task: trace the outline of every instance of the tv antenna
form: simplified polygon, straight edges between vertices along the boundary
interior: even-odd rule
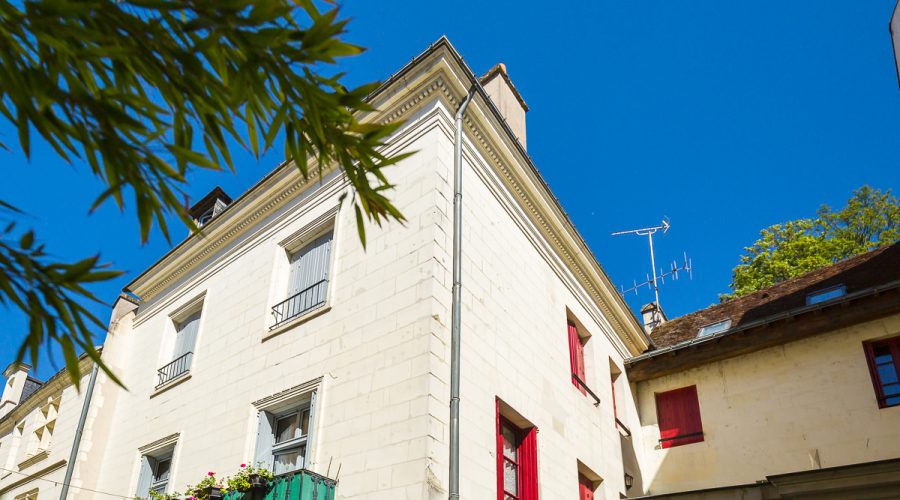
[[[614,232],[612,236],[631,234],[642,236],[647,236],[649,245],[650,253],[652,276],[648,275],[646,280],[640,283],[635,280],[633,286],[627,289],[621,287],[621,295],[633,291],[637,294],[638,290],[645,286],[653,290],[657,309],[661,309],[659,298],[659,282],[665,283],[665,278],[671,275],[675,281],[679,276],[679,272],[684,272],[688,273],[690,279],[692,279],[692,262],[685,253],[683,263],[679,265],[677,262],[673,261],[670,265],[669,271],[664,271],[661,267],[658,275],[655,263],[655,254],[653,244],[653,235],[659,231],[664,234],[670,229],[670,223],[664,218],[658,226],[648,227],[637,229]]]

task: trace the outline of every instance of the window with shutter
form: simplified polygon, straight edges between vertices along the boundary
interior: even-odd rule
[[[584,349],[583,339],[579,336],[576,325],[570,321],[568,324],[568,338],[570,358],[570,366],[572,377],[572,382],[574,386],[580,390],[583,394],[587,394],[582,382],[585,382],[585,372]]]
[[[900,337],[894,337],[888,339],[866,342],[864,346],[868,364],[879,408],[886,408],[900,405]]]
[[[154,451],[152,455],[143,455],[141,458],[140,471],[136,491],[136,498],[148,498],[152,492],[162,494],[166,492],[168,485],[172,462],[172,447],[168,447],[164,450],[158,451]]]
[[[302,404],[281,409],[264,410],[259,412],[259,424],[254,463],[260,463],[266,468],[276,474],[282,474],[305,468],[309,461],[314,424],[312,416],[314,413],[316,392],[313,391],[308,402]]]
[[[190,370],[200,325],[202,303],[198,306],[190,306],[195,311],[185,314],[179,314],[180,318],[172,318],[175,329],[175,341],[170,362],[161,367],[158,371],[157,389],[187,374]]]
[[[536,427],[520,428],[501,416],[498,401],[497,406],[497,458],[498,500],[538,500],[538,483],[537,464]]]
[[[333,238],[333,231],[319,237],[304,247],[289,255],[289,270],[287,296],[285,300],[273,307],[273,313],[275,317],[275,326],[305,313],[315,310],[326,303],[330,269]]]
[[[670,391],[656,394],[656,399],[658,422],[660,433],[660,444],[663,449],[703,441],[704,439],[696,386],[690,386]]]

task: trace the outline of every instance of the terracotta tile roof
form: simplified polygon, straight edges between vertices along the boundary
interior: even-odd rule
[[[650,336],[657,348],[663,348],[696,338],[700,327],[731,319],[731,329],[784,312],[805,306],[808,294],[839,285],[845,285],[847,295],[900,279],[900,242],[893,245],[877,249],[839,262],[832,265],[780,283],[722,304],[717,304],[693,313],[674,319],[654,328]]]

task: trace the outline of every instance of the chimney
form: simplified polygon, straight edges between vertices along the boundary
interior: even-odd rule
[[[510,79],[503,63],[499,63],[489,70],[480,80],[481,84],[489,95],[512,131],[522,145],[526,147],[526,124],[525,117],[528,107],[520,94]]]
[[[28,373],[32,366],[22,363],[20,364],[12,363],[4,370],[3,375],[7,380],[0,401],[0,419],[14,409],[20,402],[26,389],[26,383],[28,380]]]
[[[653,301],[643,306],[640,311],[641,313],[645,331],[649,334],[656,327],[666,322],[667,318],[661,307]]]

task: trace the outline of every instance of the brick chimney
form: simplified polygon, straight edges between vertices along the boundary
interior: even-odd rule
[[[481,84],[492,100],[523,147],[526,147],[526,121],[525,117],[528,107],[520,94],[509,78],[506,68],[503,63],[498,63],[479,79]]]
[[[648,334],[656,327],[666,322],[667,318],[661,307],[654,302],[652,302],[645,305],[641,308],[641,313],[645,331]]]

